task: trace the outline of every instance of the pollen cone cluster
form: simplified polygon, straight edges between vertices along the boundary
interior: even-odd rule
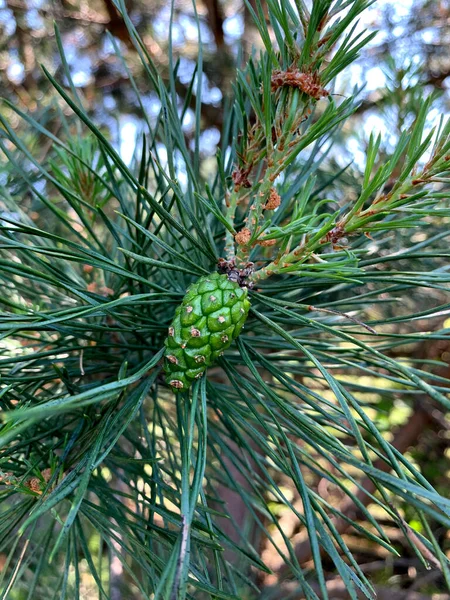
[[[187,390],[196,378],[200,378],[204,372],[231,344],[239,334],[247,318],[250,305],[247,295],[247,289],[228,279],[226,274],[212,273],[201,278],[190,287],[181,304],[176,311],[165,342],[165,368],[167,383],[176,390]]]

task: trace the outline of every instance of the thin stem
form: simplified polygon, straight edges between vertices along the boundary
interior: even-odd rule
[[[231,194],[227,194],[226,202],[227,202],[226,214],[226,218],[228,222],[232,224],[234,223],[237,204],[238,196],[238,192],[232,190]],[[235,255],[235,246],[234,237],[231,231],[230,232],[227,228],[225,236],[225,245],[224,252],[227,260],[232,260]]]

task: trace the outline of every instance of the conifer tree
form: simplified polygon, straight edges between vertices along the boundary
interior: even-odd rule
[[[258,583],[269,570],[259,548],[269,544],[283,562],[279,577],[291,580],[290,591],[308,599],[328,598],[325,556],[353,598],[375,598],[374,586],[345,543],[342,523],[393,554],[398,553],[389,535],[395,524],[421,563],[439,568],[450,585],[448,559],[435,536],[435,524],[450,525],[450,500],[439,493],[379,427],[385,410],[396,400],[412,413],[419,401],[433,409],[448,410],[449,381],[429,364],[412,360],[404,349],[413,343],[446,339],[447,330],[415,331],[415,323],[446,312],[448,192],[450,164],[450,123],[442,117],[433,129],[427,121],[434,97],[421,98],[415,117],[387,154],[380,135],[370,136],[362,175],[338,166],[335,143],[345,122],[358,107],[358,90],[344,98],[334,93],[334,82],[374,36],[358,29],[358,19],[371,0],[314,0],[310,9],[303,1],[267,0],[267,16],[259,3],[248,6],[265,48],[237,66],[234,93],[226,113],[214,171],[205,169],[201,148],[202,46],[186,99],[181,103],[176,90],[178,64],[169,51],[170,80],[166,86],[120,0],[116,3],[160,107],[157,119],[147,114],[131,164],[125,163],[106,130],[98,127],[71,78],[59,32],[55,30],[64,77],[44,71],[56,94],[38,119],[5,100],[0,118],[2,216],[0,226],[1,328],[5,349],[0,363],[2,400],[0,550],[6,556],[1,575],[1,598],[82,598],[87,574],[99,597],[180,600],[186,598],[228,599],[274,597]],[[300,549],[280,525],[280,511],[288,511],[305,532],[313,567],[303,565]],[[344,512],[316,488],[319,477],[354,509]],[[445,299],[419,311],[410,297],[439,290]],[[196,106],[193,143],[184,136],[183,121],[192,102]],[[226,491],[233,492],[246,516],[241,521]],[[45,125],[50,113],[61,122],[56,134]],[[127,70],[130,88],[141,89]],[[432,223],[434,234],[417,238]],[[285,482],[301,501],[294,503]],[[119,45],[111,40],[126,69]],[[275,597],[289,597],[281,586]],[[413,516],[405,519],[405,502]]]

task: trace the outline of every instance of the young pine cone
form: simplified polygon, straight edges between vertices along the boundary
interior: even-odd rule
[[[201,278],[190,287],[181,304],[176,310],[175,315],[165,342],[165,369],[167,383],[176,390],[187,390],[196,378],[200,378],[205,371],[231,344],[238,336],[247,318],[250,306],[247,296],[247,289],[228,279],[227,274],[212,273]]]

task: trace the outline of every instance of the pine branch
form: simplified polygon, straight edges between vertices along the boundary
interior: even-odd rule
[[[368,507],[369,499],[405,533],[409,546],[424,565],[432,556],[450,585],[450,566],[430,524],[450,528],[450,501],[429,483],[404,450],[429,417],[418,410],[393,446],[386,438],[396,404],[407,410],[424,394],[448,409],[450,384],[447,375],[434,369],[440,357],[418,361],[402,347],[447,340],[447,329],[415,326],[448,315],[448,206],[450,125],[441,118],[434,133],[429,127],[432,99],[419,104],[415,121],[388,153],[375,135],[368,142],[365,169],[336,167],[333,145],[344,122],[355,112],[356,98],[337,100],[332,95],[334,77],[353,62],[370,37],[356,32],[355,22],[369,2],[317,0],[309,11],[301,0],[293,6],[273,0],[247,4],[265,48],[238,71],[234,107],[223,118],[222,146],[214,173],[202,153],[203,47],[198,45],[198,64],[182,98],[177,87],[177,68],[169,35],[166,80],[120,0],[115,5],[148,80],[137,82],[117,44],[113,44],[145,117],[132,160],[126,163],[113,132],[97,124],[72,76],[58,29],[54,38],[61,53],[61,78],[43,70],[59,99],[47,112],[32,114],[10,103],[2,104],[0,142],[2,209],[0,225],[0,328],[4,341],[0,371],[2,386],[0,551],[10,557],[2,573],[4,589],[15,589],[22,581],[34,592],[41,583],[63,598],[80,596],[81,570],[106,599],[118,565],[127,595],[181,600],[199,595],[232,600],[257,591],[253,574],[269,572],[254,539],[272,547],[307,598],[329,597],[327,571],[333,563],[351,598],[375,596],[374,587],[341,535],[347,526],[391,553],[397,552],[382,521]],[[291,513],[309,535],[303,551],[314,560],[314,584],[279,519],[283,510]],[[237,494],[252,531],[235,539],[221,523],[228,519],[239,532],[232,504],[224,506],[219,495],[224,486]],[[316,485],[324,479],[347,499],[339,508],[321,496]],[[188,140],[183,127],[191,106],[195,119],[193,135]],[[160,113],[146,113],[145,85]],[[215,363],[219,378],[205,368]],[[56,117],[61,128],[49,127]]]

